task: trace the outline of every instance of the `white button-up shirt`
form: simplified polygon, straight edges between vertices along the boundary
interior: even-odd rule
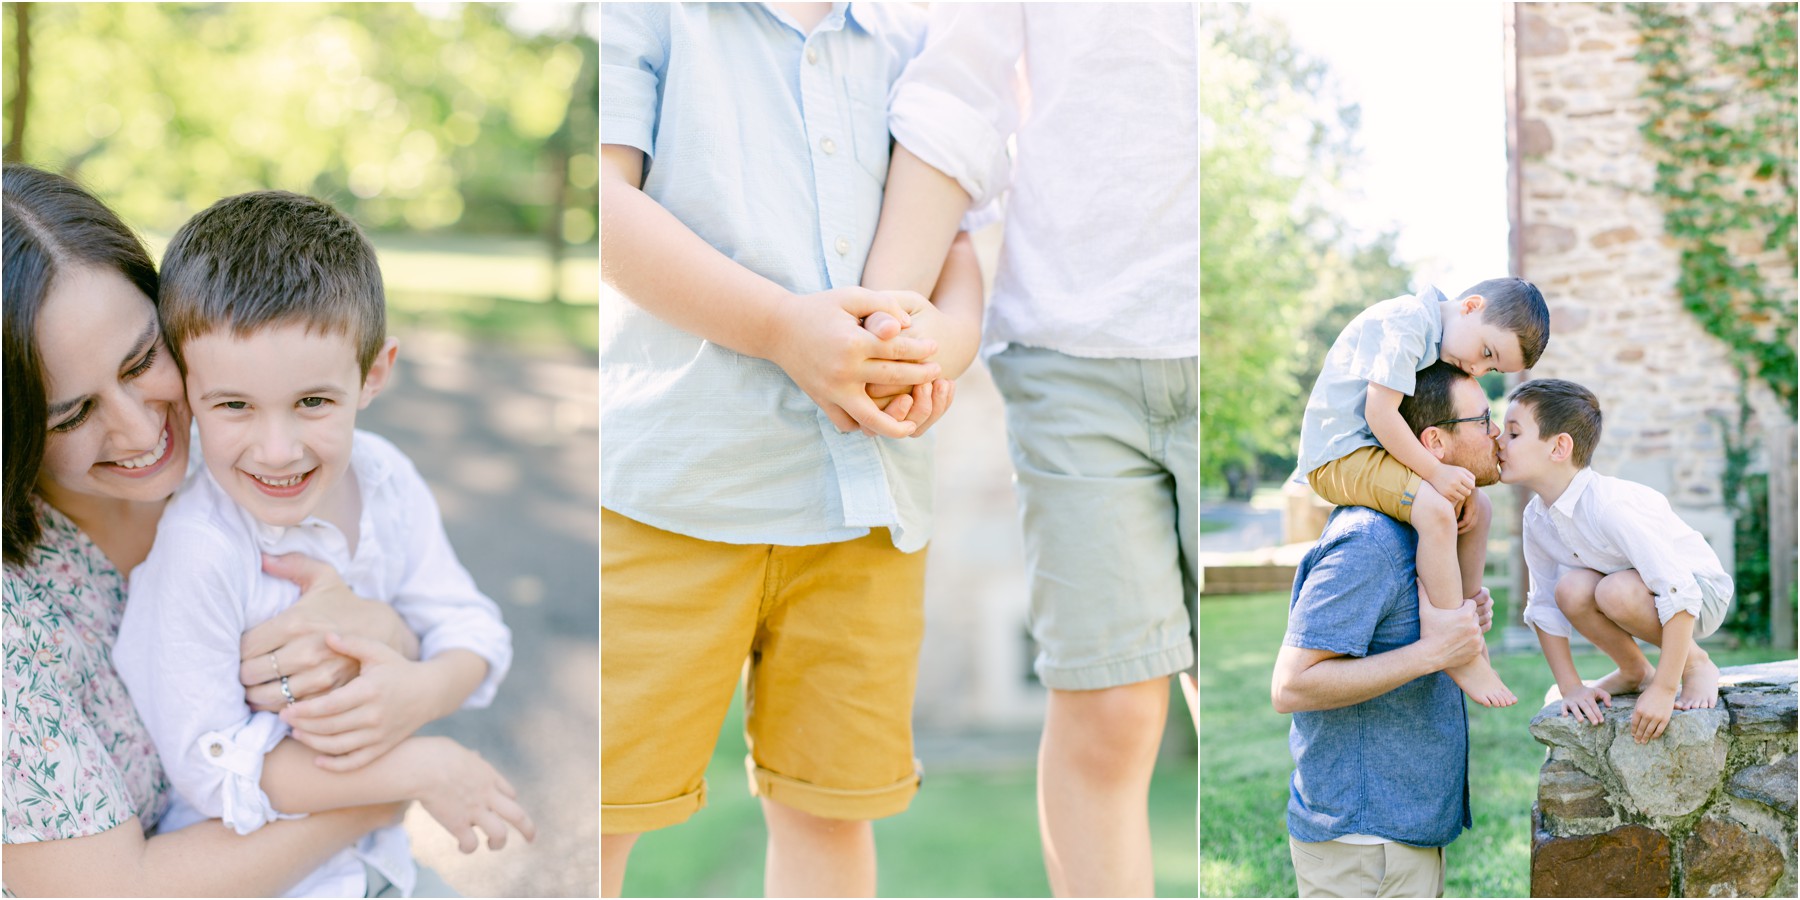
[[[908,66],[893,92],[889,124],[896,139],[924,161],[957,180],[979,206],[1007,193],[1005,236],[984,332],[984,354],[1013,342],[1089,358],[1173,359],[1197,356],[1199,287],[1197,25],[1195,4],[1155,3],[1110,4],[933,3],[926,47]],[[1007,141],[1016,135],[1017,163],[1008,156]],[[1023,84],[1014,74],[1022,55],[1026,64]]]
[[[265,525],[237,506],[201,465],[165,509],[151,554],[131,573],[129,599],[113,652],[114,663],[155,744],[177,798],[161,825],[165,830],[216,817],[242,835],[283,816],[259,787],[264,757],[289,731],[275,714],[250,711],[238,678],[240,635],[292,605],[300,596],[297,585],[261,572],[261,555],[301,552],[334,566],[359,596],[390,603],[419,638],[421,659],[455,648],[469,649],[488,662],[488,674],[463,705],[465,709],[488,705],[511,662],[510,634],[495,603],[480,592],[449,546],[435,500],[413,464],[387,440],[361,430],[354,433],[351,462],[361,500],[358,544],[353,554],[339,528],[315,516],[290,529]],[[362,896],[366,861],[409,894],[417,873],[403,828],[393,826],[375,831],[331,859],[293,889],[287,896]]]
[[[1524,620],[1552,636],[1570,637],[1573,627],[1554,601],[1555,586],[1563,575],[1575,569],[1591,569],[1604,575],[1634,568],[1655,597],[1659,621],[1666,623],[1676,612],[1687,612],[1699,620],[1703,602],[1701,582],[1705,582],[1717,596],[1731,598],[1733,582],[1702,535],[1679,518],[1661,493],[1647,486],[1583,468],[1551,506],[1534,496],[1523,513],[1524,552],[1529,572],[1529,591]]]
[[[802,294],[858,284],[879,216],[889,156],[886,103],[889,88],[923,40],[924,15],[906,4],[838,4],[807,34],[780,11],[762,4],[605,4],[600,54],[602,143],[635,147],[646,155],[643,191],[724,256],[791,291]],[[805,545],[851,540],[887,526],[896,547],[909,552],[925,546],[931,524],[932,436],[895,441],[842,432],[773,362],[743,355],[670,325],[629,302],[603,297],[601,316],[602,505],[655,528],[719,543]],[[723,308],[737,298],[709,298]]]

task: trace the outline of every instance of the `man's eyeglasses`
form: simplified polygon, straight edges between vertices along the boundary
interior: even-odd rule
[[[1479,416],[1460,418],[1434,423],[1429,427],[1440,427],[1471,422],[1478,422],[1482,423],[1482,428],[1485,433],[1491,426],[1491,410]]]

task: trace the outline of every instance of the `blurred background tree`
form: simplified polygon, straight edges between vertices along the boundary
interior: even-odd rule
[[[1202,7],[1201,165],[1205,187],[1201,212],[1202,322],[1202,483],[1247,500],[1259,479],[1283,478],[1295,464],[1295,446],[1306,397],[1335,336],[1362,308],[1407,291],[1408,272],[1394,261],[1394,234],[1361,235],[1349,227],[1341,214],[1356,161],[1357,106],[1342,101],[1324,64],[1296,48],[1281,21],[1255,15],[1247,6],[1222,4]]]
[[[153,241],[224,195],[274,187],[321,196],[356,218],[381,244],[391,283],[403,295],[486,295],[488,299],[595,301],[597,278],[584,277],[597,253],[597,10],[593,4],[11,4],[5,16],[5,156],[77,177]],[[441,255],[493,254],[504,248],[514,264],[445,266]],[[589,264],[569,272],[561,263],[579,258]],[[518,266],[520,253],[536,257],[535,265]]]

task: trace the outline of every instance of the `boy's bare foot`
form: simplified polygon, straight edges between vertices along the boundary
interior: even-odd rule
[[[1690,648],[1682,675],[1681,690],[1674,703],[1674,709],[1683,710],[1716,707],[1718,700],[1718,685],[1720,678],[1720,671],[1703,649],[1695,645]]]
[[[1639,693],[1650,684],[1655,673],[1654,667],[1646,660],[1641,669],[1636,672],[1628,674],[1617,668],[1591,685],[1594,687],[1603,690],[1614,696]]]
[[[1485,657],[1463,666],[1445,670],[1465,693],[1478,704],[1493,708],[1511,706],[1517,702],[1517,698],[1505,685]]]

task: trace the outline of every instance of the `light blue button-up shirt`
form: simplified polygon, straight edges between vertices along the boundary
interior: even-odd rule
[[[839,4],[807,35],[786,15],[763,4],[612,4],[603,7],[601,141],[635,147],[647,155],[643,190],[724,255],[800,295],[858,283],[878,219],[888,159],[888,89],[923,42],[924,14],[908,5]],[[924,547],[930,527],[932,438],[893,440],[842,433],[773,362],[742,355],[664,323],[631,302],[602,304],[602,506],[655,527],[714,542],[801,545],[850,540],[887,526],[899,550]]]
[[[1411,397],[1418,372],[1440,360],[1443,328],[1440,306],[1446,296],[1430,285],[1417,295],[1405,295],[1375,303],[1353,319],[1334,342],[1307,402],[1301,430],[1298,462],[1293,481],[1305,483],[1309,473],[1360,448],[1380,445],[1367,422],[1365,411],[1368,384],[1372,381]]]

